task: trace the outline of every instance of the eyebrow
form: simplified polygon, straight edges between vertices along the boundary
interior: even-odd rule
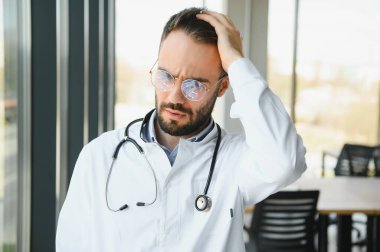
[[[208,79],[201,77],[187,77],[183,79],[185,80],[190,79],[198,81],[204,83],[204,82],[207,83],[211,83]],[[166,71],[167,72],[173,76],[173,77],[177,78],[179,77],[175,75],[170,72],[164,68],[159,66],[157,68],[160,70]]]

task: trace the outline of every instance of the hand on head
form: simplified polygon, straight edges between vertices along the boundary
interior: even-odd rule
[[[211,11],[203,11],[199,14],[197,14],[197,18],[207,22],[214,27],[218,37],[218,48],[223,67],[226,72],[228,71],[228,68],[232,62],[238,59],[243,57],[242,46],[242,39],[241,35],[239,31],[236,27],[231,19],[227,16],[223,14]]]

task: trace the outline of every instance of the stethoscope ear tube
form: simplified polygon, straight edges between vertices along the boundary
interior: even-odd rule
[[[134,123],[142,120],[143,119],[138,119],[129,124],[126,129],[124,138],[118,143],[112,156],[113,158],[108,174],[106,183],[105,194],[105,198],[107,207],[110,211],[117,212],[122,211],[128,208],[130,206],[127,204],[125,204],[120,207],[116,209],[111,208],[108,201],[108,187],[112,172],[114,164],[118,156],[120,150],[124,143],[131,142],[137,149],[144,158],[148,164],[152,172],[154,178],[155,188],[155,195],[154,199],[150,202],[147,203],[143,202],[138,202],[137,201],[136,206],[148,206],[154,204],[157,198],[157,191],[158,191],[156,174],[155,174],[154,170],[149,161],[145,155],[143,149],[134,139],[129,137],[128,133],[129,131],[129,127]]]
[[[115,150],[113,155],[113,159],[116,159],[121,148],[125,142],[130,142],[134,144],[134,145],[138,150],[141,154],[144,154],[144,152],[141,146],[133,139],[129,137],[125,137],[124,139],[120,141],[120,142],[117,146]]]
[[[120,149],[122,146],[127,140],[126,137],[125,139],[121,140],[117,146],[115,150],[113,155],[113,159],[117,159],[118,154],[120,150]]]
[[[124,138],[127,140],[125,141],[128,141],[134,144],[137,149],[139,150],[140,154],[144,154],[144,152],[141,146],[133,139],[129,137]]]

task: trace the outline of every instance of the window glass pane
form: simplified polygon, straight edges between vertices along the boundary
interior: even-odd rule
[[[172,0],[150,1],[146,0],[134,1],[116,0],[116,94],[115,117],[115,128],[125,127],[127,123],[135,119],[144,116],[150,109],[154,108],[154,89],[150,81],[149,71],[157,59],[160,38],[164,25],[171,15],[185,8],[205,5],[212,10],[221,11],[222,7],[222,0],[212,1],[192,0],[180,1]],[[141,10],[144,10],[143,15]]]
[[[296,122],[297,130],[303,138],[308,152],[306,156],[310,175],[320,175],[322,162],[322,152],[328,150],[333,153],[338,153],[344,143],[355,143],[369,145],[374,145],[378,143],[379,116],[380,50],[380,2],[375,0],[354,1],[332,0],[300,0],[298,30],[296,75],[297,73]],[[295,0],[270,0],[269,31],[268,76],[269,84],[289,108],[290,103],[291,83],[291,64],[293,55],[294,13]],[[330,159],[329,165],[334,167],[337,159]]]
[[[290,113],[291,99],[292,75],[293,51],[294,23],[294,17],[295,13],[294,9],[294,0],[272,0],[269,2],[268,25],[268,78],[268,84],[273,91],[278,95],[284,104],[288,112]]]
[[[309,0],[300,2],[298,57],[297,69],[298,83],[296,111],[297,119],[297,128],[303,137],[308,148],[308,166],[316,169],[320,167],[321,154],[323,150],[334,149],[338,150],[346,143],[355,143],[369,145],[375,145],[378,141],[379,96],[380,58],[380,2],[372,0],[355,1],[331,0]]]
[[[16,50],[5,50],[6,44],[9,48],[11,43],[6,43],[6,39],[4,35],[4,2],[0,0],[0,246],[0,251],[16,251],[17,217],[17,83],[16,76],[12,67],[12,54],[15,54]]]

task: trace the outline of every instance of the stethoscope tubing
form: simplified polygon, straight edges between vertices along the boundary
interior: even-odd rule
[[[150,168],[154,178],[155,184],[155,196],[153,200],[149,203],[139,202],[136,203],[137,206],[148,206],[153,204],[156,202],[158,194],[158,186],[156,174],[143,149],[133,138],[129,137],[129,129],[132,125],[145,119],[141,118],[135,120],[128,124],[125,130],[124,134],[124,138],[118,143],[112,156],[112,160],[108,174],[106,182],[105,195],[107,207],[110,211],[117,212],[124,210],[129,207],[128,204],[123,204],[120,208],[116,209],[111,208],[108,201],[108,188],[114,164],[118,156],[119,152],[121,148],[125,143],[130,142],[136,147],[139,152],[144,158],[148,164]],[[220,126],[216,123],[218,133],[217,140],[215,147],[206,184],[204,190],[203,194],[198,196],[195,202],[195,206],[197,210],[202,211],[208,210],[211,206],[211,199],[207,195],[209,187],[211,183],[218,152],[220,146],[221,138],[221,130]],[[205,199],[206,203],[206,207],[198,207],[197,202],[199,198]],[[152,114],[152,110],[148,115],[150,116]]]
[[[211,181],[213,174],[216,161],[219,148],[221,140],[221,130],[219,125],[217,124],[216,124],[218,132],[218,136],[216,144],[214,151],[211,165],[204,191],[204,195],[206,196],[208,192],[209,187],[211,183]]]

